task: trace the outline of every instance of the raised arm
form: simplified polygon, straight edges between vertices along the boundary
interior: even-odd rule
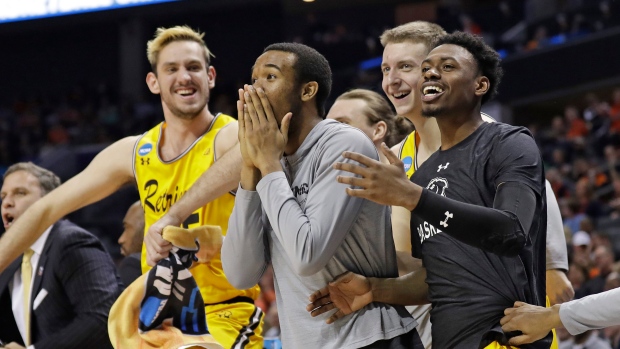
[[[533,220],[537,195],[542,195],[542,166],[538,149],[531,136],[517,132],[516,138],[501,142],[493,153],[495,164],[498,170],[494,180],[497,190],[493,208],[472,205],[447,198],[431,192],[409,181],[405,174],[402,161],[383,144],[381,149],[390,162],[388,166],[361,154],[346,152],[344,157],[360,162],[364,167],[341,163],[336,163],[335,167],[358,175],[362,178],[348,177],[338,177],[339,182],[360,187],[362,189],[347,189],[347,193],[352,196],[365,198],[382,204],[402,206],[429,222],[437,222],[437,227],[445,218],[445,212],[449,211],[453,214],[452,225],[441,230],[468,244],[502,255],[516,255],[525,244],[526,238]],[[464,234],[464,230],[455,228],[465,225],[471,227],[475,234]],[[510,152],[515,147],[518,151]]]
[[[189,189],[175,204],[171,206],[167,213],[149,227],[144,241],[147,251],[147,264],[153,266],[161,259],[167,257],[172,245],[161,237],[163,230],[166,226],[178,226],[189,216],[199,208],[227,193],[236,189],[239,184],[242,160],[237,137],[238,125],[236,122],[229,124],[218,133],[215,143],[216,160],[211,167],[200,176]]]
[[[198,178],[183,197],[172,206],[164,217],[168,217],[174,220],[177,226],[182,223],[185,219],[199,208],[227,193],[236,189],[240,180],[241,165],[242,161],[238,143],[238,124],[235,122],[229,124],[218,133],[215,143],[216,160],[213,165]]]
[[[33,204],[10,228],[0,239],[0,270],[4,270],[9,264],[35,242],[46,229],[62,217],[78,209],[107,197],[125,184],[130,183],[133,179],[132,154],[137,137],[127,137],[116,142],[105,149],[96,156],[86,169]]]

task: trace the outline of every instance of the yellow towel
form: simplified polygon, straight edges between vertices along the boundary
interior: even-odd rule
[[[180,329],[172,326],[172,319],[167,319],[156,328],[140,333],[139,327],[140,323],[141,305],[148,294],[146,287],[149,274],[148,273],[141,276],[128,286],[114,304],[109,314],[108,327],[110,339],[115,349],[153,349],[157,348],[172,349],[193,348],[224,349],[210,334],[191,335],[183,333]],[[184,253],[188,252],[195,253],[199,263],[204,263],[220,251],[223,240],[220,226],[203,226],[189,230],[176,227],[166,227],[163,232],[163,237],[174,245],[174,252]],[[166,259],[159,262],[158,266],[162,263],[171,263]],[[155,274],[155,268],[151,270]]]

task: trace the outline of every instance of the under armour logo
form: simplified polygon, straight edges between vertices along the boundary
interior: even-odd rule
[[[448,211],[445,212],[446,217],[445,220],[440,222],[440,225],[444,227],[448,227],[447,221],[451,218],[453,218],[453,214]]]
[[[438,167],[437,173],[438,172],[440,172],[443,168],[444,170],[447,169],[450,163],[448,161],[445,165],[441,165],[441,163]]]
[[[150,165],[150,158],[140,158],[142,166],[143,165]]]

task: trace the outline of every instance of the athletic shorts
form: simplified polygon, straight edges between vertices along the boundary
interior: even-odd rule
[[[245,297],[237,297],[233,299],[225,302],[205,306],[208,329],[214,338],[226,349],[263,349],[263,339],[262,334],[264,314],[260,308],[255,306],[252,299]]]

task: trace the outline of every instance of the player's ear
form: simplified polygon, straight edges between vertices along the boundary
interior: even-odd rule
[[[315,81],[311,81],[305,84],[304,83],[301,93],[301,100],[305,102],[310,100],[314,97],[315,97],[318,91],[318,83]]]
[[[209,66],[207,69],[208,79],[208,85],[210,89],[214,88],[215,86],[216,75],[216,71],[214,67],[213,66]]]
[[[373,133],[373,138],[372,136],[373,143],[377,141],[378,140],[385,138],[388,129],[387,125],[384,121],[380,121],[375,124],[375,127]]]
[[[149,89],[153,94],[159,94],[160,92],[160,88],[158,82],[157,77],[154,72],[149,72],[146,77],[146,82]]]
[[[481,76],[476,79],[476,85],[475,92],[476,96],[482,97],[482,96],[488,92],[489,92],[490,86],[491,88],[489,79],[485,76]]]

